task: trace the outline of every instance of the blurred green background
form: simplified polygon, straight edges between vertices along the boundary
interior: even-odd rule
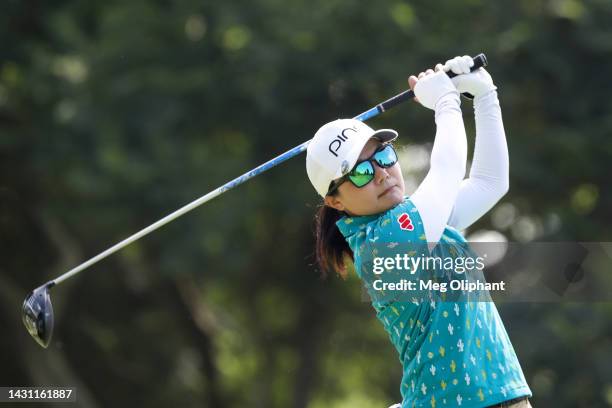
[[[465,234],[499,231],[511,241],[612,241],[612,192],[609,187],[612,135],[612,2],[606,0],[432,1],[278,0],[184,1],[60,1],[8,0],[1,3],[0,26],[0,386],[68,385],[78,387],[79,406],[383,408],[399,400],[400,362],[368,303],[363,301],[357,278],[320,280],[313,256],[312,219],[320,202],[306,175],[303,154],[227,193],[107,259],[53,291],[57,327],[50,348],[43,351],[26,332],[20,320],[20,304],[29,291],[192,200],[311,137],[321,124],[339,117],[351,117],[406,88],[408,76],[457,55],[486,53],[499,93],[511,157],[511,191]],[[499,303],[498,307],[532,389],[534,407],[612,407],[612,303]],[[432,111],[410,102],[369,122],[372,126],[398,129],[409,190],[417,183],[427,157],[435,131]],[[462,101],[470,144],[474,133],[472,102]]]

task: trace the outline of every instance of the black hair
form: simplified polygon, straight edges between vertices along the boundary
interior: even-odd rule
[[[347,278],[347,267],[345,262],[347,257],[354,261],[353,253],[344,237],[335,223],[346,214],[323,203],[319,208],[315,216],[315,237],[316,259],[321,271],[322,277],[326,278],[328,271],[333,270],[343,278]],[[339,192],[335,191],[332,196]]]

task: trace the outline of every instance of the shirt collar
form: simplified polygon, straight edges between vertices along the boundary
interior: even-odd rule
[[[347,238],[361,230],[365,229],[367,224],[380,217],[385,213],[380,213],[378,214],[369,215],[363,216],[350,216],[346,215],[340,218],[336,223],[336,224],[343,236]],[[403,201],[404,202],[410,197],[408,196],[404,196]]]
[[[364,229],[368,223],[372,221],[377,219],[382,214],[373,214],[375,215],[357,216],[350,216],[346,215],[339,219],[336,223],[337,226],[344,237],[348,237],[355,234],[359,231]]]

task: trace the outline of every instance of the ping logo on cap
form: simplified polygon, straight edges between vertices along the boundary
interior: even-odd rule
[[[350,131],[357,132],[357,128],[354,126],[352,127],[346,128],[342,130],[340,134],[335,137],[330,143],[328,147],[329,152],[333,154],[335,157],[339,157],[337,153],[341,146],[344,141],[348,140],[349,136],[345,133],[350,130]]]

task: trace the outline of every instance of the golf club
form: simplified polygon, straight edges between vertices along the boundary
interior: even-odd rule
[[[297,146],[240,176],[186,205],[86,261],[53,280],[48,282],[32,291],[25,299],[22,309],[22,319],[27,330],[34,339],[44,348],[48,347],[53,333],[54,323],[54,316],[49,291],[54,286],[59,284],[115,252],[206,202],[302,152],[306,150],[310,140]],[[407,90],[354,117],[356,120],[364,121],[376,116],[403,102],[411,99],[415,96],[413,90]],[[480,54],[473,58],[474,64],[471,70],[473,71],[481,67],[487,66],[487,60],[485,54]],[[448,76],[452,78],[456,75],[449,71]]]

